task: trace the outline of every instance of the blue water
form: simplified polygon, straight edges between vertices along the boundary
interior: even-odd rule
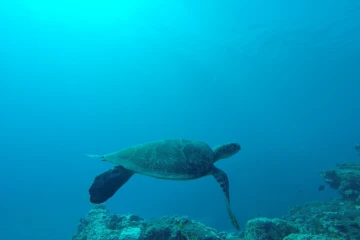
[[[0,177],[1,187],[0,210],[0,239],[23,239],[52,240],[69,239],[75,231],[79,220],[91,207],[87,191],[95,176],[111,168],[111,164],[88,158],[85,154],[103,154],[136,144],[154,140],[179,137],[204,141],[213,146],[232,141],[240,143],[243,149],[232,158],[220,161],[216,165],[228,174],[233,208],[242,228],[248,219],[259,216],[277,217],[284,213],[288,206],[314,200],[325,200],[339,195],[328,187],[321,193],[317,189],[323,182],[318,173],[322,169],[334,167],[337,162],[360,160],[352,146],[360,141],[360,1],[294,1],[222,1],[218,0],[204,1],[79,1],[3,0],[0,4]],[[234,231],[226,212],[224,196],[214,179],[209,177],[193,181],[167,181],[136,175],[106,204],[113,213],[132,213],[148,218],[172,214],[186,215],[221,230]]]

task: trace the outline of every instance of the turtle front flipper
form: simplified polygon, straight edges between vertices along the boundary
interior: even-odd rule
[[[117,166],[101,174],[96,177],[95,178],[90,188],[89,187],[90,201],[92,203],[99,204],[104,202],[114,195],[119,188],[121,187],[133,176],[134,172],[127,169],[121,166]]]
[[[240,230],[240,228],[235,216],[232,211],[230,205],[229,183],[226,173],[214,166],[211,172],[211,173],[214,177],[221,187],[225,195],[226,199],[227,210],[232,223],[234,227],[238,230]]]

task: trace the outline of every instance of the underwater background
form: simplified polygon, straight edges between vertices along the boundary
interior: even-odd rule
[[[137,144],[167,138],[184,138],[204,141],[213,146],[229,142],[238,142],[243,149],[234,156],[216,163],[229,177],[232,208],[242,227],[251,217],[277,217],[292,205],[314,200],[324,200],[338,197],[338,193],[326,187],[324,191],[318,191],[318,186],[324,183],[318,172],[342,161],[356,161],[360,159],[353,147],[360,139],[360,1],[311,1],[260,1],[211,0],[207,1],[125,1],[82,1],[2,0],[0,4],[0,181],[1,185],[0,210],[0,239],[69,239],[76,230],[79,220],[92,206],[89,201],[88,190],[95,176],[114,166],[88,157],[84,154],[104,154]],[[192,181],[167,181],[136,175],[107,202],[106,206],[114,213],[132,213],[147,218],[173,214],[185,215],[220,230],[234,231],[227,215],[223,193],[213,178],[207,177]]]

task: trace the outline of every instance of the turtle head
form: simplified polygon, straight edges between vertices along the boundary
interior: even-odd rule
[[[215,162],[221,159],[228,158],[234,155],[239,151],[241,150],[241,146],[237,143],[227,143],[215,147],[214,149],[213,147],[214,157],[214,162]]]

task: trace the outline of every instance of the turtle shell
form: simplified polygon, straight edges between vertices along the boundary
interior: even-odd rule
[[[104,156],[104,161],[112,162],[113,164],[120,165],[128,169],[138,173],[158,178],[169,179],[193,179],[201,177],[209,173],[214,161],[214,153],[211,147],[207,144],[203,142],[183,139],[167,139],[138,145],[115,152]]]

